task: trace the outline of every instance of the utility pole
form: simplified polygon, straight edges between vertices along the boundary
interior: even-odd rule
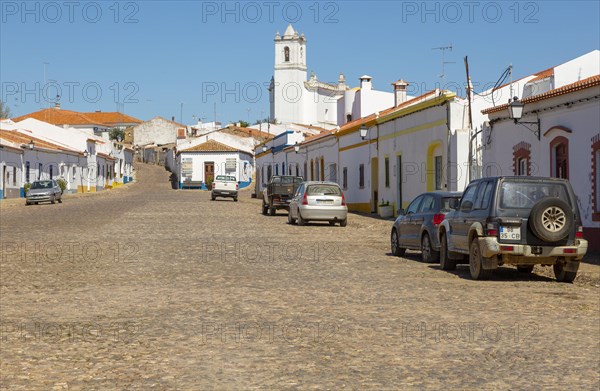
[[[465,56],[464,61],[466,71],[467,85],[466,91],[467,91],[468,106],[469,122],[469,142],[468,165],[469,163],[468,172],[468,182],[472,179],[473,151],[472,143],[473,135],[472,104],[471,93],[472,95],[471,80],[469,72],[468,57],[469,56]]]

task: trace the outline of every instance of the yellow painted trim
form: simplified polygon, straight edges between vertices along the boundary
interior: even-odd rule
[[[450,92],[445,92],[438,97],[424,101],[390,113],[378,118],[375,118],[366,122],[360,122],[349,128],[339,131],[334,135],[338,138],[349,134],[358,131],[362,125],[370,127],[377,124],[381,124],[397,118],[403,116],[428,108],[436,106],[447,101],[449,101],[455,98],[457,94]]]
[[[379,140],[382,141],[394,138],[399,136],[413,133],[427,129],[429,129],[437,126],[446,125],[446,119],[443,119],[420,125],[405,129],[394,132],[394,133],[379,137]]]
[[[352,149],[356,148],[376,142],[376,140],[367,140],[359,143],[354,144],[339,148],[340,153],[341,152]]]
[[[434,153],[435,149],[439,146],[442,150],[442,156],[444,156],[443,151],[443,144],[440,140],[436,140],[429,144],[427,149],[426,168],[426,177],[427,191],[435,191],[435,166]]]
[[[403,116],[428,108],[435,106],[450,100],[456,97],[456,94],[451,92],[446,92],[441,95],[435,98],[418,103],[407,107],[398,111],[390,113],[386,115],[379,117],[376,121],[377,124],[381,124],[398,117]]]
[[[357,212],[370,213],[371,211],[371,204],[369,203],[349,203],[347,204],[348,210]]]

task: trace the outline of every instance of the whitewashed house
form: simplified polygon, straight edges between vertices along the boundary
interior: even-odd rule
[[[158,116],[150,120],[139,124],[133,127],[133,144],[137,145],[141,147],[148,145],[153,145],[158,146],[175,143],[178,137],[178,134],[182,128],[187,137],[187,126]]]
[[[2,137],[2,131],[0,131],[0,200],[7,198],[17,198],[23,196],[23,183],[22,178],[23,156],[23,149],[22,144],[8,140]]]
[[[488,109],[483,112],[490,117],[489,126],[485,128],[484,162],[485,176],[504,175],[519,175],[546,176],[564,178],[570,181],[577,196],[585,235],[594,251],[600,249],[600,74],[534,95],[530,95],[520,101],[524,104],[524,113],[520,123],[515,123],[509,116],[507,104]]]
[[[7,130],[3,129],[0,132],[0,139],[7,141],[19,146],[22,150],[18,161],[13,153],[10,160],[4,160],[3,168],[5,176],[7,188],[6,196],[17,196],[24,197],[24,185],[36,180],[55,179],[63,178],[67,183],[66,192],[76,192],[78,184],[84,185],[84,170],[87,160],[83,152],[36,137],[30,132],[20,129]]]
[[[179,189],[190,188],[196,188],[208,190],[207,183],[212,182],[217,175],[228,175],[235,176],[239,184],[240,189],[248,187],[252,184],[252,178],[254,171],[254,159],[251,153],[232,147],[211,139],[205,142],[183,149],[178,149],[175,154],[176,165]]]

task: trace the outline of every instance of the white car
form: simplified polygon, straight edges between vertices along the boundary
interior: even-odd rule
[[[290,203],[288,218],[288,223],[293,225],[296,221],[300,225],[304,225],[310,221],[328,221],[330,225],[334,225],[338,223],[344,228],[347,224],[347,214],[348,210],[343,192],[337,183],[329,182],[312,182],[304,182],[300,185]]]
[[[232,198],[236,203],[238,200],[238,194],[239,184],[234,176],[221,175],[217,175],[215,179],[212,184],[211,195],[211,199],[214,201],[217,197]]]

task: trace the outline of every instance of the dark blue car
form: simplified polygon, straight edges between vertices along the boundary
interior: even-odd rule
[[[422,251],[422,261],[431,263],[439,261],[439,254],[440,247],[438,237],[438,227],[443,220],[446,213],[450,211],[458,202],[463,192],[450,192],[438,191],[421,194],[412,201],[406,210],[400,210],[400,216],[396,219],[392,228],[391,237],[391,250],[394,255],[402,257],[407,249]]]

